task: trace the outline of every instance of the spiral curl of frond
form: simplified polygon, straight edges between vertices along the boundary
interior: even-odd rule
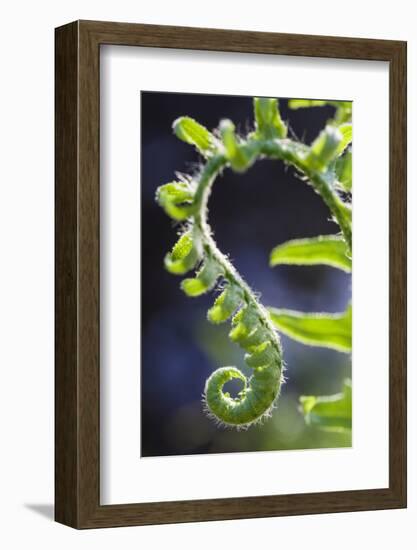
[[[203,393],[206,411],[221,424],[245,428],[269,416],[277,401],[283,380],[284,365],[280,340],[268,312],[254,292],[237,271],[228,257],[219,250],[207,220],[209,196],[216,177],[227,166],[238,172],[244,172],[260,157],[277,158],[295,167],[311,184],[327,204],[340,227],[349,251],[351,246],[351,207],[343,202],[337,192],[336,162],[345,148],[341,131],[336,126],[328,125],[310,147],[287,138],[287,128],[281,118],[276,99],[254,98],[255,129],[244,139],[237,136],[232,121],[222,120],[216,136],[190,117],[181,117],[174,122],[173,128],[176,135],[185,142],[194,145],[206,161],[200,172],[189,180],[171,182],[158,188],[156,198],[159,204],[172,219],[184,223],[179,239],[165,259],[166,270],[177,275],[184,275],[192,270],[196,270],[195,276],[184,279],[180,286],[188,297],[197,297],[217,287],[223,288],[207,315],[209,322],[217,324],[232,319],[229,338],[245,351],[245,363],[254,373],[248,378],[238,369],[232,366],[219,368],[207,379]],[[232,379],[241,380],[243,387],[236,397],[222,390],[225,384]]]

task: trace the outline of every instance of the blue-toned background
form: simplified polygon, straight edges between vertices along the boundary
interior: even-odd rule
[[[253,126],[252,99],[247,97],[141,92],[142,116],[141,136],[142,144],[141,186],[142,200],[142,385],[141,389],[142,423],[141,455],[148,456],[348,446],[351,440],[348,435],[327,433],[306,426],[297,406],[300,394],[328,394],[338,392],[345,377],[351,374],[351,356],[329,350],[305,346],[282,336],[287,381],[282,390],[277,410],[265,424],[238,432],[216,426],[203,412],[201,398],[206,378],[219,366],[234,365],[249,373],[243,362],[243,352],[228,340],[229,323],[214,327],[206,321],[206,311],[214,302],[215,293],[195,299],[186,297],[179,287],[181,279],[166,272],[163,267],[163,258],[177,240],[177,232],[172,222],[154,201],[157,186],[175,179],[175,171],[192,173],[200,159],[194,148],[178,140],[171,131],[171,123],[180,115],[190,115],[210,129],[216,128],[221,118],[230,118],[241,132],[246,133]],[[328,209],[310,187],[279,161],[261,160],[245,174],[235,174],[228,169],[215,183],[210,202],[209,220],[221,251],[229,254],[237,268],[251,286],[262,294],[262,301],[265,305],[309,311],[343,311],[351,297],[351,276],[325,266],[268,268],[268,259],[271,248],[289,239],[339,232],[337,226],[331,222]],[[309,144],[334,112],[330,107],[290,111],[285,100],[280,100],[281,113],[294,135]]]

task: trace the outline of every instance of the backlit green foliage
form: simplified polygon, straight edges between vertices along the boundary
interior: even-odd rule
[[[350,272],[352,263],[348,253],[346,244],[344,240],[341,236],[333,235],[326,235],[313,238],[292,240],[275,247],[272,251],[270,257],[270,265],[274,266],[282,264],[293,265],[311,265],[324,264]]]
[[[352,427],[352,390],[350,380],[346,380],[342,392],[338,394],[327,396],[300,396],[300,407],[308,424],[315,426],[328,431],[338,431],[336,432],[350,431]]]
[[[338,314],[312,313],[306,313],[284,309],[268,308],[273,322],[277,329],[288,336],[307,345],[327,347],[343,352],[350,352],[352,340],[351,329],[352,317],[350,305],[345,312]]]
[[[331,105],[336,108],[336,113],[310,146],[287,137],[287,127],[282,119],[276,98],[254,98],[254,129],[246,137],[238,136],[231,120],[221,120],[218,130],[211,132],[190,117],[181,117],[173,123],[174,133],[182,140],[194,146],[206,161],[197,174],[183,181],[169,183],[158,188],[156,198],[159,204],[172,219],[184,223],[178,242],[165,258],[165,268],[175,275],[183,275],[196,268],[196,275],[182,281],[181,288],[188,297],[197,297],[217,287],[220,292],[207,314],[208,321],[217,324],[225,322],[232,317],[229,339],[245,351],[245,362],[253,373],[249,379],[236,367],[224,367],[216,370],[206,381],[204,393],[205,408],[221,424],[245,428],[270,415],[277,401],[283,380],[284,369],[279,331],[305,344],[328,347],[349,353],[351,347],[351,308],[342,314],[306,313],[265,307],[228,258],[217,246],[208,223],[208,201],[214,181],[222,170],[229,168],[239,173],[244,172],[258,159],[266,157],[279,160],[292,167],[309,183],[325,202],[333,219],[340,226],[341,234],[290,241],[273,248],[270,259],[271,267],[283,264],[305,265],[324,264],[350,272],[352,235],[350,202],[338,192],[351,190],[351,102],[304,100],[290,100],[289,105],[293,109]],[[348,384],[339,396],[301,398],[301,407],[307,422],[328,429],[349,429]],[[235,398],[222,390],[230,379],[239,379],[243,387]]]

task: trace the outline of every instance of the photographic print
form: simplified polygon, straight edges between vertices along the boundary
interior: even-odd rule
[[[141,92],[142,329],[142,428],[141,457],[210,453],[350,447],[352,441],[351,308],[352,228],[351,218],[352,168],[352,102],[343,100],[296,99],[174,93],[145,91]]]

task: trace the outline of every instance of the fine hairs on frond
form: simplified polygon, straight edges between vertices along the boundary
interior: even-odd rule
[[[201,399],[203,410],[207,417],[214,421],[217,426],[223,429],[228,430],[247,431],[251,427],[257,425],[264,425],[268,419],[272,417],[274,411],[278,409],[279,401],[279,393],[271,404],[269,408],[260,416],[252,421],[245,424],[232,424],[220,419],[215,413],[213,413],[207,403],[206,394],[202,393]],[[285,383],[286,381],[282,373],[281,378],[281,385]]]
[[[305,143],[305,130],[302,138],[298,138],[298,137],[295,131],[288,121],[286,121],[288,132],[292,139],[299,142]]]
[[[179,171],[175,171],[175,175],[178,180],[182,182],[190,184],[192,181],[193,180],[192,175]]]
[[[282,161],[286,167],[294,167],[298,178],[306,180],[323,199],[341,230],[347,250],[351,251],[351,223],[344,204],[335,190],[331,178],[335,178],[333,164],[340,152],[341,133],[332,127],[325,127],[311,147],[287,138],[288,127],[281,118],[277,98],[254,98],[255,125],[246,136],[236,131],[235,125],[230,120],[222,120],[218,129],[211,132],[189,117],[179,117],[172,126],[177,137],[196,148],[203,159],[199,164],[193,163],[192,175],[177,173],[178,182],[172,182],[157,189],[157,200],[172,219],[182,223],[179,240],[165,259],[165,269],[176,275],[184,276],[193,271],[193,276],[182,279],[180,287],[192,299],[214,290],[216,294],[213,306],[208,310],[207,317],[210,322],[216,324],[224,323],[231,319],[229,338],[245,352],[245,362],[253,374],[248,378],[236,367],[221,367],[214,371],[206,381],[203,397],[203,409],[220,426],[242,430],[263,422],[271,416],[277,405],[282,386],[285,381],[283,356],[281,342],[269,312],[261,302],[261,293],[253,290],[236,269],[229,256],[219,249],[213,237],[213,232],[208,222],[208,204],[213,183],[226,167],[238,173],[246,172],[256,160],[266,157]],[[243,382],[243,388],[234,399],[222,391],[225,384],[234,378]]]

